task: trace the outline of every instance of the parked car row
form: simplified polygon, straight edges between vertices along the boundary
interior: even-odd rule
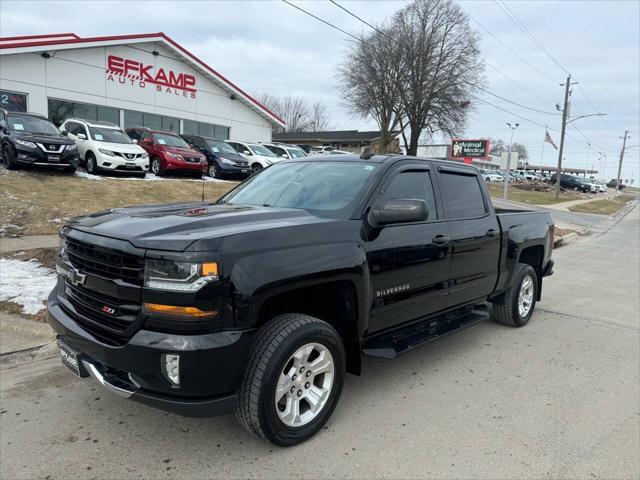
[[[611,183],[616,181],[613,180],[606,185],[604,181],[593,179],[589,179],[567,174],[561,174],[561,187],[586,193],[606,193]],[[525,182],[523,181],[546,182],[555,184],[557,176],[556,173],[550,176],[544,173],[527,170],[511,170],[509,173],[509,182]],[[498,170],[489,170],[481,169],[481,173],[485,182],[504,182],[507,175],[506,171]]]
[[[72,172],[80,165],[85,166],[89,174],[120,173],[143,177],[149,172],[161,176],[175,171],[192,174],[198,177],[207,174],[215,178],[231,177],[236,178],[245,178],[279,161],[306,156],[306,152],[297,146],[277,143],[259,143],[223,140],[196,135],[179,135],[170,131],[153,130],[145,127],[132,127],[123,131],[117,124],[74,118],[69,118],[62,123],[59,129],[45,117],[36,113],[10,112],[0,110],[0,148],[4,165],[10,169],[28,165],[53,167]]]

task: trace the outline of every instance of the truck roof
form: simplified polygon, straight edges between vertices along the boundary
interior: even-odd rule
[[[400,154],[377,154],[367,158],[361,158],[361,156],[354,154],[339,154],[335,155],[329,154],[328,155],[318,156],[311,156],[295,159],[295,161],[311,161],[315,162],[338,161],[355,161],[381,163],[386,163],[399,160],[399,159],[412,160],[421,160],[433,162],[440,164],[477,170],[475,166],[456,161],[446,160],[436,158],[408,156]]]

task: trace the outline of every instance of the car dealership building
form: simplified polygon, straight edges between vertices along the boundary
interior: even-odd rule
[[[240,88],[163,33],[82,38],[74,34],[44,35],[0,38],[0,108],[35,112],[46,116],[58,125],[66,118],[74,117],[115,123],[124,128],[135,126],[227,139],[250,141],[271,141],[272,126],[284,126],[283,121]]]

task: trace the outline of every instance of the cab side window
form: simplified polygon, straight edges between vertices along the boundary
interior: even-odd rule
[[[435,199],[429,171],[425,170],[410,170],[397,173],[381,193],[380,200],[384,203],[390,200],[401,199],[420,199],[426,202],[428,210],[428,221],[435,220],[437,217]]]
[[[443,201],[446,217],[450,220],[468,219],[482,217],[488,212],[483,193],[476,175],[472,175],[453,173],[447,173],[443,172],[440,176]]]

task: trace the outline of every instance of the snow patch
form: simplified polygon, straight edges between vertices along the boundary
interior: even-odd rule
[[[183,178],[177,177],[171,178],[158,176],[152,173],[147,173],[144,178],[138,178],[114,176],[105,177],[97,175],[90,174],[84,171],[76,171],[75,176],[91,180],[101,180],[106,179],[113,180],[136,181],[176,181],[199,182],[206,181],[204,182],[227,183],[232,183],[227,180],[218,179],[207,176],[203,176],[202,179],[190,178]]]
[[[46,307],[44,303],[56,282],[56,273],[43,266],[35,260],[24,261],[20,260],[0,258],[0,300],[13,302],[23,306],[22,310],[24,314],[34,315]]]
[[[93,180],[102,180],[103,178],[102,176],[90,174],[86,172],[82,171],[76,171],[74,176],[78,177]]]

